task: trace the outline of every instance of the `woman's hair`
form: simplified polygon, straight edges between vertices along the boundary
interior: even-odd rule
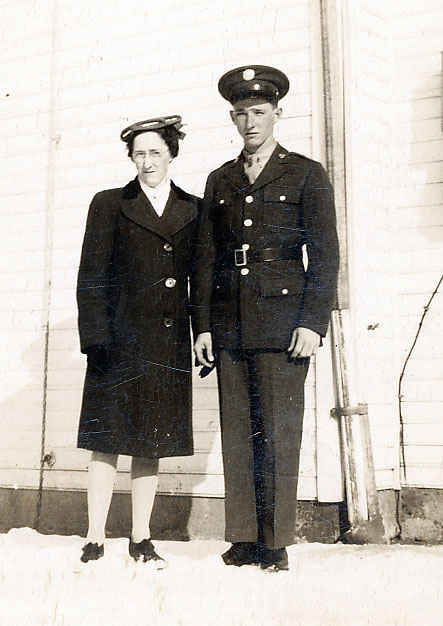
[[[164,141],[168,147],[171,157],[174,158],[178,155],[179,149],[179,133],[174,126],[170,125],[159,129],[155,129],[147,131],[143,130],[133,133],[127,142],[128,157],[132,158],[133,148],[135,137],[140,134],[144,132],[153,132],[158,134]]]

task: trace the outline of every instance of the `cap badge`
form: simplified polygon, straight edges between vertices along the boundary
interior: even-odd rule
[[[244,70],[242,75],[244,80],[253,80],[255,77],[255,73],[254,69],[251,68],[249,69]]]

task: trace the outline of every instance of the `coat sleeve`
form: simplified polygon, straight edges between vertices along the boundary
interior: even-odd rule
[[[199,333],[210,331],[210,314],[213,279],[216,256],[212,218],[213,190],[212,178],[210,175],[206,185],[204,197],[200,204],[193,255],[191,278],[191,316],[194,339]]]
[[[109,345],[112,340],[111,334],[109,296],[112,282],[112,262],[116,211],[106,199],[106,193],[102,192],[95,195],[90,205],[81,256],[77,285],[78,321],[81,351],[85,354],[92,345]]]
[[[299,316],[297,326],[311,329],[322,336],[326,335],[331,311],[335,304],[337,279],[339,260],[339,254],[333,190],[324,168],[318,163],[314,163],[307,177],[304,188],[302,200],[302,216],[308,256],[308,265],[302,305]]]

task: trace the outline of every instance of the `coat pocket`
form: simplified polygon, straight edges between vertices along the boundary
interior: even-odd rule
[[[296,187],[278,187],[270,186],[264,189],[263,217],[265,227],[273,232],[285,235],[295,231],[299,228],[300,215],[299,206],[301,195],[301,189]]]
[[[304,288],[304,277],[301,272],[300,275],[295,276],[272,278],[262,278],[259,285],[260,296],[264,298],[275,297],[287,298],[289,296],[301,296]]]
[[[301,187],[283,186],[285,187],[269,186],[264,189],[264,203],[275,203],[278,205],[283,205],[282,208],[284,208],[284,205],[293,204],[299,203],[302,191]]]

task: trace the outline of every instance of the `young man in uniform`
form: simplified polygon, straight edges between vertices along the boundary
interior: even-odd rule
[[[309,364],[327,330],[330,313],[334,302],[338,267],[338,253],[333,192],[323,167],[311,159],[285,149],[274,139],[274,127],[282,112],[278,102],[289,90],[289,80],[280,70],[264,66],[245,66],[227,72],[218,83],[220,94],[232,104],[231,118],[244,142],[241,155],[209,174],[199,224],[192,289],[193,326],[197,361],[207,367],[217,365],[225,484],[226,538],[233,545],[222,557],[227,565],[259,564],[266,571],[288,570],[287,546],[294,543],[298,476],[304,405],[304,384]],[[309,264],[305,270],[301,254],[305,244]]]

